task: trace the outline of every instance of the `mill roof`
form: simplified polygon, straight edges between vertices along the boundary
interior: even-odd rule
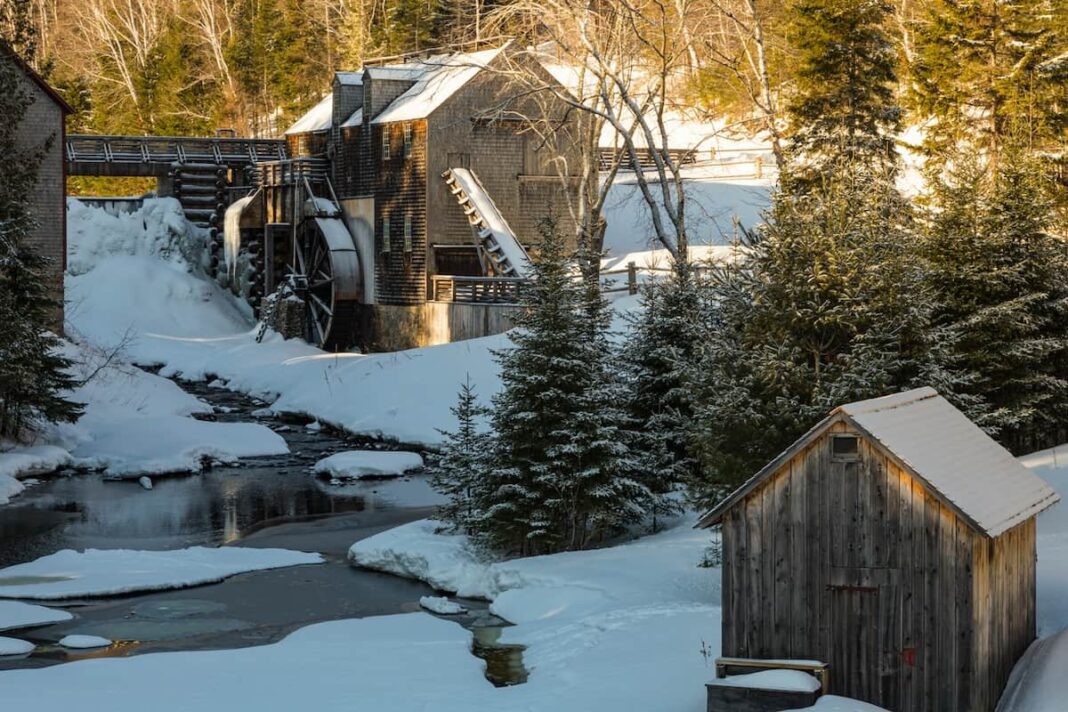
[[[706,527],[719,523],[725,513],[776,472],[796,454],[822,434],[833,422],[844,420],[880,448],[976,530],[990,537],[996,537],[1059,501],[1059,497],[1046,482],[1026,468],[1004,448],[932,388],[927,387],[840,406],[723,501],[700,519],[697,526]]]
[[[375,124],[422,119],[428,116],[475,77],[505,49],[506,44],[498,48],[476,52],[435,55],[418,61],[368,67],[358,72],[336,72],[335,79],[339,84],[353,86],[377,79],[405,81],[414,83],[371,120]],[[332,118],[332,94],[329,94],[285,131],[286,135],[330,130]],[[355,114],[344,121],[344,126],[354,126]]]
[[[5,41],[0,38],[0,54],[5,54],[14,61],[17,66],[34,82],[38,85],[41,89],[62,111],[66,116],[76,112],[57,90],[53,87],[27,62]]]

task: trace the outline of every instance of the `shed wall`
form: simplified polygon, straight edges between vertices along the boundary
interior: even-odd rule
[[[1033,535],[1010,533],[991,543],[968,526],[913,477],[862,437],[859,462],[834,462],[831,453],[831,431],[808,445],[723,517],[723,655],[759,658],[816,658],[831,664],[831,692],[865,700],[892,710],[955,712],[993,710],[1010,668],[1035,633],[1033,615],[1014,621],[1029,604],[1033,612]],[[986,591],[979,582],[988,580],[994,605],[975,608],[973,600]],[[1007,640],[998,657],[982,644],[985,636]],[[990,572],[973,572],[981,554]],[[836,422],[830,430],[848,431],[845,422]],[[1018,584],[1003,589],[1010,578]]]

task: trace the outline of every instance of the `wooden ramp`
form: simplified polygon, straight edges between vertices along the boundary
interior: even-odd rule
[[[528,254],[473,171],[462,168],[453,168],[445,171],[442,176],[465,213],[477,240],[484,248],[492,263],[497,276],[526,278],[531,276],[532,270]]]

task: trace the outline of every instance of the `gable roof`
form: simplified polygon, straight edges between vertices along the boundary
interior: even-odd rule
[[[72,114],[76,112],[60,93],[54,88],[5,41],[0,38],[0,52],[13,59],[17,66],[33,81],[41,88],[43,92],[57,104],[65,115]]]
[[[331,129],[333,106],[333,93],[328,94],[286,130],[284,135],[325,131]]]
[[[998,536],[1057,502],[1060,498],[1045,481],[1033,473],[932,388],[928,387],[840,406],[723,501],[699,520],[697,527],[706,527],[720,522],[724,514],[779,469],[783,464],[825,432],[832,423],[843,420],[852,425],[976,530],[990,537]]]
[[[416,83],[371,120],[373,124],[421,119],[426,118],[443,103],[473,79],[507,47],[507,43],[497,48],[478,52],[431,57],[421,62],[403,65],[406,69],[410,69]],[[370,68],[372,80],[377,73],[389,67]]]

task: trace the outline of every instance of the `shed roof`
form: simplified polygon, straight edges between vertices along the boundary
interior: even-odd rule
[[[889,396],[846,404],[839,407],[722,502],[700,519],[697,526],[706,527],[718,523],[724,514],[836,421],[843,418],[880,447],[903,468],[915,476],[951,509],[978,531],[990,537],[995,537],[1037,514],[1061,499],[1044,480],[1033,473],[932,388],[924,387]]]

